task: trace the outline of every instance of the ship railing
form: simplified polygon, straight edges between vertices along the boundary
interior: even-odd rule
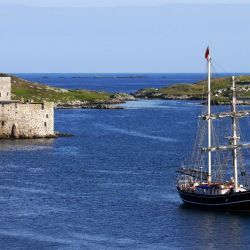
[[[183,168],[179,168],[176,172],[181,174],[197,178],[198,176],[200,179],[201,175],[203,180],[207,180],[208,176],[208,173],[200,170],[201,169],[187,168],[181,167]]]
[[[209,152],[221,150],[231,150],[241,148],[250,148],[250,144],[248,143],[244,143],[246,144],[230,145],[217,146],[213,147],[205,147],[201,148],[201,151],[204,152]]]

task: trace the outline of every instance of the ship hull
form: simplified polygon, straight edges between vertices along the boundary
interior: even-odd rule
[[[179,189],[178,190],[179,194],[184,204],[195,207],[202,208],[212,209],[214,210],[243,211],[250,212],[250,191],[236,193],[221,195],[205,195],[186,192]]]

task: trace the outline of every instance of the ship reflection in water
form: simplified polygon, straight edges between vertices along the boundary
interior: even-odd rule
[[[188,221],[194,225],[190,227],[192,231],[190,234],[190,237],[194,237],[194,235],[198,235],[201,237],[199,239],[195,238],[196,243],[206,242],[206,247],[209,249],[220,249],[226,246],[230,249],[239,249],[239,246],[244,246],[244,243],[248,242],[247,236],[244,234],[245,227],[243,222],[244,220],[249,221],[249,215],[236,212],[232,213],[226,213],[219,211],[212,211],[202,210],[198,208],[191,208],[189,205],[181,204],[179,208],[184,212],[187,217],[193,217]]]
[[[45,150],[53,149],[53,144],[55,140],[56,139],[19,139],[21,140],[3,139],[5,140],[1,140],[0,147],[0,151],[28,151]]]

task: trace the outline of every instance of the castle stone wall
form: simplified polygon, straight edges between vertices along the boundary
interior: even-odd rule
[[[0,138],[31,138],[50,137],[54,136],[54,103],[26,103],[16,102],[0,102]]]
[[[0,77],[0,101],[10,101],[11,99],[11,77]]]

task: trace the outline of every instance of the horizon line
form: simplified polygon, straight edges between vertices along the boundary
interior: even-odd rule
[[[8,73],[3,73],[6,74],[208,74],[205,72],[6,72]],[[214,74],[250,74],[250,70],[249,72],[221,72],[211,73]]]

